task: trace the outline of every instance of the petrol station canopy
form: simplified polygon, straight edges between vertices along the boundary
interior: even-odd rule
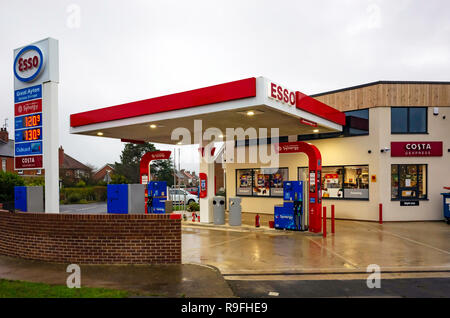
[[[279,128],[279,136],[333,132],[340,131],[345,123],[345,114],[298,91],[291,90],[275,83],[264,77],[254,77],[245,79],[173,94],[148,99],[74,114],[70,116],[70,132],[74,134],[109,137],[129,141],[139,142],[143,141],[167,144],[176,144],[179,140],[172,140],[171,135],[173,130],[179,127],[187,128],[194,136],[194,120],[202,120],[202,130],[213,127],[220,129],[225,134],[227,128],[267,128],[270,137],[270,128]]]

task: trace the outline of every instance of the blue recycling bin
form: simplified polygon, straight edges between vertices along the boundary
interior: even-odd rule
[[[450,223],[450,192],[448,193],[441,193],[441,194],[443,197],[443,211],[444,217],[449,225]]]

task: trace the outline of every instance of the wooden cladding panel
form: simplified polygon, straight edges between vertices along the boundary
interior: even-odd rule
[[[429,83],[419,84],[415,83],[405,84],[390,84],[382,83],[369,86],[332,93],[315,97],[318,100],[341,111],[353,110],[381,106],[428,106],[432,107],[445,106],[450,106],[450,84],[433,84]]]

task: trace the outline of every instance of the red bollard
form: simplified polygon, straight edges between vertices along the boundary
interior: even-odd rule
[[[323,236],[325,239],[327,234],[326,223],[327,223],[326,216],[326,208],[324,205],[323,210]]]
[[[382,205],[380,202],[379,207],[379,224],[383,224],[382,211]]]
[[[334,234],[335,232],[335,206],[333,205],[331,205],[331,233]]]

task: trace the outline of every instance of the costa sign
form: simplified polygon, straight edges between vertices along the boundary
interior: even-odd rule
[[[443,142],[391,142],[391,157],[422,157],[443,156]]]
[[[14,62],[14,72],[15,76],[19,81],[27,83],[35,80],[42,72],[44,68],[44,56],[40,48],[34,45],[29,45],[22,48],[16,56]]]
[[[296,104],[296,95],[295,91],[290,90],[280,85],[276,84],[272,82],[269,82],[269,84],[268,97],[275,100],[287,105],[291,106],[295,106]]]

